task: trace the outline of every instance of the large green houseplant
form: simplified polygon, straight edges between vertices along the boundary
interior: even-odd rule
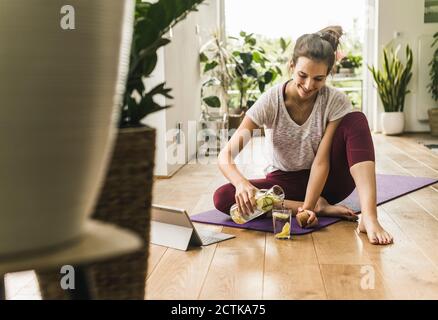
[[[211,39],[200,48],[200,62],[204,79],[201,90],[202,105],[208,114],[208,108],[220,109],[220,114],[228,112],[228,91],[230,90],[233,77],[233,71],[230,65],[230,60],[231,56],[225,41],[221,39],[219,30],[212,33]]]
[[[269,43],[271,47],[269,53],[253,34],[248,34],[242,30],[239,38],[229,37],[227,42],[220,39],[217,33],[213,35],[212,39],[201,48],[200,56],[201,68],[205,78],[201,92],[202,104],[208,108],[217,108],[224,112],[229,112],[229,129],[235,129],[239,125],[246,110],[252,106],[260,94],[282,74],[280,66],[284,64],[285,53],[291,42],[281,38],[276,43]]]
[[[160,0],[154,3],[144,2],[137,0],[135,15],[134,31],[129,72],[121,113],[119,128],[138,127],[142,127],[140,121],[149,114],[166,108],[169,106],[162,106],[154,101],[154,97],[158,95],[162,95],[168,98],[173,98],[169,95],[170,89],[165,88],[165,83],[160,84],[151,89],[147,90],[144,85],[143,79],[151,74],[155,68],[158,60],[157,51],[160,47],[164,46],[171,41],[165,35],[171,28],[186,17],[189,12],[193,11],[197,11],[196,7],[205,0]]]
[[[400,47],[399,45],[395,50],[391,47],[383,49],[383,68],[379,71],[373,66],[368,67],[372,74],[382,103],[384,108],[384,112],[381,116],[381,121],[382,129],[384,134],[399,134],[403,132],[404,126],[404,114],[405,96],[411,92],[407,88],[412,76],[413,53],[408,44],[405,49],[406,59],[405,64],[399,59],[398,54]]]
[[[438,32],[436,32],[433,37],[434,39],[431,46],[432,48],[436,46],[436,48],[434,52],[431,60],[428,64],[430,68],[429,76],[430,74],[430,82],[428,86],[428,90],[432,97],[435,102],[438,102]],[[433,108],[428,110],[429,119],[429,123],[431,128],[431,134],[434,136],[438,136],[438,108]]]
[[[282,74],[281,69],[277,66],[272,66],[265,50],[261,46],[257,45],[257,39],[251,34],[241,31],[240,38],[231,38],[239,41],[237,45],[234,45],[232,55],[232,62],[234,66],[234,76],[232,84],[232,88],[238,90],[238,109],[245,111],[253,105],[258,97],[255,91],[263,93],[268,85],[274,82],[278,75]]]
[[[169,29],[183,19],[205,0],[160,0],[153,3],[136,0],[134,27],[128,77],[120,114],[119,130],[105,182],[101,190],[101,194],[93,214],[94,219],[112,223],[134,231],[144,239],[145,245],[141,251],[114,260],[92,265],[87,269],[98,299],[144,299],[147,267],[150,216],[155,148],[155,130],[140,123],[145,116],[168,107],[159,105],[154,99],[159,94],[171,99],[170,90],[162,83],[150,89],[145,87],[143,80],[153,72],[157,63],[157,50],[171,41],[165,35]],[[38,274],[43,298],[60,298],[65,296],[59,287],[59,274]]]

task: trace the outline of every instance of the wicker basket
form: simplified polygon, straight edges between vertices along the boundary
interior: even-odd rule
[[[438,108],[428,109],[429,121],[429,122],[431,130],[431,135],[434,136],[438,136]]]
[[[134,299],[143,300],[145,296],[149,235],[150,215],[155,147],[155,130],[148,127],[123,129],[119,131],[112,158],[102,190],[92,218],[106,222],[110,222],[135,232],[145,240],[145,247],[135,253],[108,261],[91,265],[86,267],[95,299]],[[59,287],[60,273],[37,272],[40,289],[43,299],[67,299],[66,292]]]

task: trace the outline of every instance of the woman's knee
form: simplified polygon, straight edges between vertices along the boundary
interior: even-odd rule
[[[342,120],[339,126],[341,127],[348,128],[354,128],[355,130],[362,129],[360,128],[367,129],[369,132],[369,128],[368,121],[364,113],[356,111],[357,112],[351,112],[345,115]]]
[[[335,136],[335,141],[343,141],[343,144],[349,140],[359,140],[368,142],[365,144],[372,146],[372,142],[371,133],[366,116],[361,112],[357,112],[359,111],[349,113],[343,117],[336,131]]]
[[[229,214],[229,211],[232,205],[235,201],[234,200],[235,190],[233,185],[231,184],[225,184],[217,189],[214,194],[213,196],[213,200],[215,208],[220,211],[224,213]]]

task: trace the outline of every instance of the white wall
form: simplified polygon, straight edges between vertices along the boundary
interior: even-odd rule
[[[363,90],[363,111],[367,116],[371,130],[377,131],[376,124],[377,124],[378,96],[372,75],[367,69],[367,65],[375,65],[378,57],[376,48],[377,44],[377,25],[378,23],[377,0],[367,0],[366,13],[367,18],[365,21],[365,36],[363,50],[364,48],[363,55],[364,81]]]
[[[164,143],[160,143],[165,140],[166,129],[164,125],[160,125],[166,122],[166,110],[156,112],[149,115],[141,121],[145,124],[156,129],[156,141],[155,160],[154,173],[157,175],[166,175],[167,171],[165,147]],[[164,51],[161,47],[157,52],[158,58],[157,65],[154,71],[150,76],[150,77],[144,80],[145,87],[149,89],[154,87],[159,84],[165,81],[164,72]],[[155,98],[156,102],[161,105],[165,105],[166,100],[163,96],[159,96]]]
[[[399,31],[400,35],[395,41],[402,44],[403,49],[408,43],[413,50],[414,57],[413,74],[409,87],[411,93],[406,97],[405,108],[406,121],[405,126],[405,131],[429,131],[429,127],[427,121],[418,119],[424,119],[424,110],[428,108],[424,107],[425,95],[418,96],[420,90],[419,85],[419,73],[428,73],[427,65],[429,61],[422,61],[419,64],[419,40],[422,35],[431,35],[438,30],[438,23],[423,23],[424,9],[424,0],[375,0],[376,12],[377,16],[375,22],[376,33],[374,48],[376,54],[375,59],[380,62],[383,56],[382,50],[385,45],[394,38],[395,33]],[[380,131],[379,116],[383,109],[379,98],[377,99],[374,92],[369,91],[367,96],[369,105],[373,106],[374,110],[368,113],[371,127],[376,131]],[[401,55],[404,57],[404,50]],[[371,3],[375,1],[370,0]]]
[[[176,129],[178,123],[182,124],[183,135],[187,138],[187,130],[188,122],[198,120],[200,115],[200,89],[201,85],[199,61],[199,49],[209,38],[211,31],[219,27],[220,9],[220,0],[208,0],[198,7],[199,12],[192,12],[182,21],[173,28],[169,35],[172,42],[160,50],[159,62],[153,76],[154,81],[159,79],[166,82],[166,86],[172,88],[171,94],[175,99],[163,99],[161,104],[172,105],[169,109],[148,116],[143,122],[157,129],[156,156],[155,175],[162,176],[168,176],[172,174],[191,158],[195,156],[195,150],[188,155],[188,141],[184,141],[178,148],[182,148],[182,161],[172,164],[176,159],[173,150],[175,145],[172,140],[172,133],[168,130]],[[166,142],[166,133],[168,138]]]

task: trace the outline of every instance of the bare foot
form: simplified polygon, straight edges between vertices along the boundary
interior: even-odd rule
[[[385,231],[376,219],[368,219],[363,216],[360,220],[358,228],[357,227],[358,232],[366,233],[370,242],[370,243],[378,245],[384,245],[393,243],[393,237],[389,233]]]
[[[351,221],[357,221],[359,217],[355,214],[353,210],[346,206],[342,205],[331,205],[322,197],[321,196],[318,200],[315,210],[317,216],[321,216],[336,217]]]

